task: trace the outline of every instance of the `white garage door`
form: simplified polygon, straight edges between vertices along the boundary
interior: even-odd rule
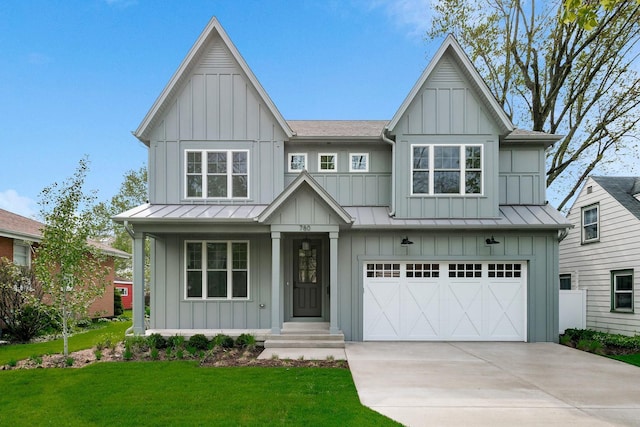
[[[426,263],[405,262],[397,263],[376,262],[364,264],[364,340],[431,340],[472,341],[526,341],[526,264],[518,262],[497,263],[493,262],[471,263],[452,262]]]

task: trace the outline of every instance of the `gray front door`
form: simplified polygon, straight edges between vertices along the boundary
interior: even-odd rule
[[[322,301],[321,262],[322,245],[320,240],[313,240],[306,239],[302,240],[294,240],[293,263],[293,317],[320,317],[322,313]]]

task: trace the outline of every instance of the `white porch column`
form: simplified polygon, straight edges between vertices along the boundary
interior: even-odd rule
[[[136,232],[133,240],[133,285],[132,289],[133,327],[133,333],[136,335],[144,335],[145,331],[145,276],[144,272],[145,254],[145,234]]]
[[[272,246],[272,287],[271,291],[272,295],[271,308],[271,333],[280,335],[281,329],[281,315],[280,311],[281,303],[280,305],[281,295],[281,277],[280,273],[281,261],[280,257],[281,251],[281,232],[271,232]]]
[[[330,328],[329,330],[330,334],[339,334],[338,321],[338,291],[337,287],[338,277],[338,232],[329,232],[330,242]]]

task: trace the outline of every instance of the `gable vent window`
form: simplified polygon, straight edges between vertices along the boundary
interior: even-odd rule
[[[412,195],[431,195],[448,194],[481,195],[483,190],[483,147],[479,145],[411,145],[411,183]]]
[[[237,198],[243,199],[248,198],[249,164],[249,155],[247,150],[236,151],[228,150],[217,150],[213,151],[186,151],[186,167],[185,192],[187,198],[224,198],[228,199]]]

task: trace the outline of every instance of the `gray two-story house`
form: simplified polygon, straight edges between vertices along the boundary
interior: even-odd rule
[[[351,341],[384,340],[556,341],[558,336],[558,235],[569,223],[545,201],[545,149],[560,138],[556,135],[516,130],[454,38],[448,36],[391,120],[381,121],[285,121],[218,21],[213,17],[134,134],[149,148],[149,203],[116,216],[134,236],[134,333],[144,334],[144,237],[151,237],[151,329],[168,334],[189,331],[264,331],[276,337],[289,322],[325,322],[329,332]]]

